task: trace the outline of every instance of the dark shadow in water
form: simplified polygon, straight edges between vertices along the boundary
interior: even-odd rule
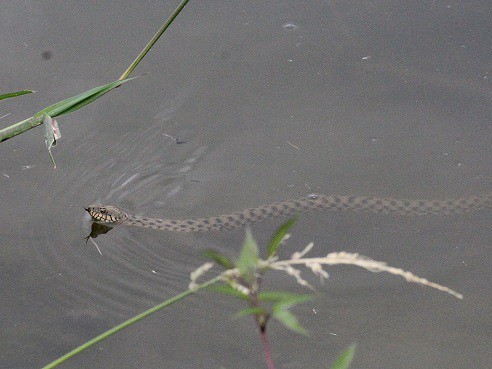
[[[95,222],[93,222],[91,226],[91,230],[90,234],[86,237],[86,242],[88,242],[89,238],[97,238],[99,235],[108,233],[109,231],[113,229],[113,227]]]

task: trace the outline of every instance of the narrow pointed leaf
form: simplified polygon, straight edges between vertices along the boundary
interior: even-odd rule
[[[64,115],[77,110],[97,99],[111,90],[136,77],[114,81],[105,85],[96,87],[77,95],[58,102],[46,108],[35,114],[34,118],[45,115],[53,117]]]
[[[241,292],[229,285],[225,285],[215,286],[215,285],[208,288],[211,290],[220,293],[240,298],[244,300],[248,300],[249,299],[248,295],[245,294]]]
[[[214,261],[219,265],[225,268],[226,269],[230,269],[234,268],[233,262],[227,257],[223,254],[215,250],[209,249],[204,252],[204,255],[208,258]]]
[[[276,305],[282,308],[288,308],[297,304],[307,301],[311,300],[314,298],[312,295],[304,294],[296,294],[287,292],[277,291],[265,291],[259,293],[259,301],[267,301],[276,302]]]
[[[272,314],[273,318],[274,318],[280,322],[286,327],[298,333],[307,335],[307,332],[299,323],[296,316],[292,313],[287,310],[283,309],[275,309],[274,307]]]
[[[23,95],[28,94],[35,92],[36,91],[30,90],[24,90],[15,92],[3,94],[0,95],[0,100],[16,97]]]
[[[247,308],[243,309],[233,316],[237,318],[242,317],[249,315],[255,315],[262,314],[266,314],[266,310],[264,308],[260,307],[249,307],[251,308]]]
[[[182,0],[178,6],[166,21],[159,31],[158,31],[141,52],[128,68],[119,79],[121,80],[127,78],[140,62],[151,49],[153,46],[165,31],[171,24],[188,2],[190,0]]]
[[[0,142],[4,141],[39,125],[42,124],[44,116],[48,115],[54,118],[55,117],[69,113],[79,109],[100,97],[109,91],[130,80],[137,77],[134,77],[123,80],[115,81],[105,85],[94,88],[76,96],[63,100],[44,109],[35,114],[34,116],[0,130]]]
[[[338,357],[335,361],[331,368],[332,369],[348,369],[350,365],[353,360],[355,353],[356,346],[357,345],[353,344],[341,354]]]
[[[238,267],[242,277],[248,282],[251,283],[254,279],[257,268],[259,251],[256,242],[253,238],[250,230],[248,228],[246,231],[246,236],[240,256],[237,262],[237,267]]]
[[[290,230],[295,223],[296,223],[297,219],[296,217],[290,219],[282,225],[280,226],[271,240],[268,247],[268,257],[270,257],[275,256],[281,244],[281,242],[285,236]]]
[[[276,306],[283,309],[288,309],[296,305],[313,299],[313,296],[309,295],[300,295],[296,297],[287,298],[276,303]]]

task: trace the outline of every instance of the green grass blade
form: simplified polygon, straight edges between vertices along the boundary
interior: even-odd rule
[[[0,95],[0,100],[16,97],[23,95],[28,94],[35,92],[36,91],[30,90],[24,90],[20,91],[14,92]]]
[[[297,294],[288,292],[278,291],[264,291],[260,292],[258,297],[260,301],[266,301],[275,302],[280,305],[284,308],[288,308],[297,304],[311,300],[314,298],[312,295],[306,294]]]
[[[24,132],[41,124],[43,120],[43,117],[36,118],[32,117],[0,130],[0,143],[6,140]]]
[[[307,335],[307,331],[302,327],[298,321],[296,316],[288,310],[274,308],[272,311],[272,315],[274,319],[278,320],[280,322],[286,327],[291,330],[301,334]]]
[[[105,339],[127,327],[160,310],[165,307],[177,302],[201,289],[208,287],[222,279],[222,275],[220,275],[204,283],[199,285],[193,290],[188,290],[163,302],[128,320],[116,326],[96,337],[92,339],[42,368],[45,369],[50,369],[55,367],[71,358],[97,343]]]
[[[223,267],[228,270],[234,268],[233,262],[227,257],[223,254],[217,251],[212,249],[209,249],[204,252],[205,256],[210,259],[217,263],[219,265]]]
[[[249,296],[248,295],[241,292],[229,285],[221,285],[219,286],[213,286],[209,287],[209,289],[215,292],[221,293],[223,294],[232,296],[237,297],[244,300],[249,300]]]
[[[250,307],[241,310],[237,313],[233,315],[235,316],[233,317],[238,318],[250,315],[257,315],[262,314],[266,315],[266,311],[264,308],[260,307]]]
[[[290,219],[282,225],[279,228],[271,240],[268,247],[268,257],[270,257],[275,256],[281,244],[281,242],[285,236],[290,230],[296,222],[297,218],[293,217],[295,218]]]
[[[64,115],[79,109],[97,99],[111,90],[136,77],[115,81],[102,86],[98,86],[78,95],[64,100],[45,108],[37,113],[32,117],[0,130],[0,142],[4,141],[37,126],[41,124],[45,115],[53,117]]]
[[[88,104],[105,94],[111,90],[136,77],[127,79],[114,81],[105,85],[96,87],[70,98],[63,100],[43,109],[40,112],[36,113],[34,117],[45,115],[49,115],[53,118],[59,116],[64,115],[77,110]]]
[[[44,109],[32,117],[0,130],[0,142],[2,142],[24,132],[41,124],[44,114],[55,117],[69,113],[79,109],[95,100],[119,85],[131,79],[128,77],[148,52],[185,6],[189,0],[183,0],[160,29],[123,74],[116,82],[112,82],[113,85],[109,84],[104,86],[100,86],[85,93],[62,101]],[[30,90],[24,90],[12,94],[22,94],[34,92]],[[2,98],[15,97],[10,94],[0,95]],[[90,92],[89,96],[82,96]]]
[[[353,360],[355,353],[356,346],[357,345],[353,344],[341,354],[338,357],[335,361],[331,368],[332,369],[348,369],[350,365]]]
[[[126,79],[150,50],[156,42],[173,21],[188,2],[190,0],[183,0],[161,28],[154,36],[145,47],[137,57],[122,75],[119,79],[120,80]]]

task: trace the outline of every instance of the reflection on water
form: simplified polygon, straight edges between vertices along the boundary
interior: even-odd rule
[[[91,230],[89,235],[85,238],[88,242],[89,238],[97,238],[97,236],[105,234],[109,232],[113,227],[102,224],[96,222],[92,222],[91,226]]]
[[[99,238],[87,243],[81,252],[81,239],[72,241],[71,250],[60,251],[57,246],[35,245],[39,256],[46,265],[55,266],[60,275],[56,287],[62,291],[70,291],[69,296],[63,297],[62,306],[73,309],[84,306],[89,302],[92,307],[96,306],[110,316],[114,314],[122,316],[138,307],[147,307],[160,300],[164,296],[179,292],[186,288],[189,272],[203,260],[200,255],[190,250],[193,255],[186,257],[187,252],[178,251],[161,253],[166,241],[156,238],[151,242],[143,240],[130,232],[123,231],[115,234],[115,238]],[[124,163],[116,158],[99,160],[99,169],[85,175],[79,185],[87,186],[100,182],[100,173],[111,173],[108,187],[104,190],[105,196],[98,198],[98,201],[127,204],[131,209],[134,205],[129,201],[137,192],[139,200],[139,207],[152,209],[152,207],[162,208],[167,198],[179,195],[179,189],[186,187],[187,179],[186,174],[201,158],[206,152],[206,147],[189,150],[185,146],[181,145],[188,154],[181,161],[174,164],[164,164],[161,156],[149,153],[149,146],[153,151],[160,142],[168,141],[165,136],[148,136],[149,130],[133,136],[134,141],[145,140],[150,144],[137,156],[131,154],[138,149],[124,150],[123,146],[129,147],[127,142],[111,147],[116,153],[121,149],[127,158]],[[112,228],[92,222],[86,212],[83,218],[84,228],[88,230],[90,236],[85,235],[86,241],[109,232]],[[122,174],[116,169],[122,166],[127,168]],[[141,159],[147,153],[148,160]],[[141,196],[143,190],[147,195]]]

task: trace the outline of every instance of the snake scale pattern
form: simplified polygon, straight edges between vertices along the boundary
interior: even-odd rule
[[[368,212],[381,214],[420,215],[441,214],[446,215],[467,213],[492,208],[492,191],[481,195],[467,196],[446,200],[413,200],[373,197],[340,196],[334,195],[311,194],[297,199],[288,200],[215,217],[184,220],[150,218],[137,215],[130,214],[112,205],[93,204],[86,209],[94,221],[111,226],[120,224],[169,231],[187,232],[230,229],[274,217],[283,217],[295,215],[299,213],[322,210]]]

